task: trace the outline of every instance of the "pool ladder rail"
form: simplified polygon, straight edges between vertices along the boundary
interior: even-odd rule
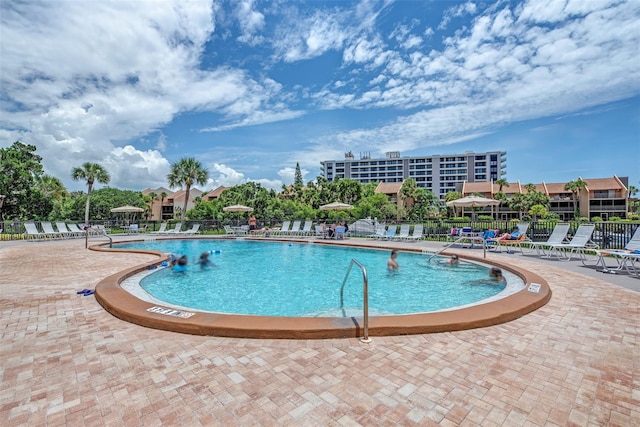
[[[430,255],[427,261],[431,261],[431,259],[440,254],[454,245],[459,244],[465,241],[470,242],[473,247],[473,242],[482,241],[483,253],[483,258],[486,258],[487,244],[485,240],[477,237],[461,236],[454,241],[445,245],[445,247],[434,252],[426,250],[421,251],[425,255]]]
[[[355,264],[361,269],[363,277],[363,337],[359,340],[364,343],[370,343],[371,341],[368,334],[368,325],[369,321],[368,308],[368,278],[366,269],[364,265],[354,258],[351,261],[348,268],[340,290],[340,307],[343,311],[344,315],[344,288],[347,280],[354,264]]]

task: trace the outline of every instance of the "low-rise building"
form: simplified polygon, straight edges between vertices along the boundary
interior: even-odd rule
[[[626,218],[629,209],[628,178],[614,176],[610,178],[580,178],[585,182],[586,186],[578,192],[577,197],[579,210],[579,216],[588,218],[599,217],[606,221],[611,217]],[[574,219],[575,213],[573,192],[564,189],[567,183],[549,183],[543,182],[535,185],[535,190],[541,192],[550,198],[549,211],[557,214],[561,220],[567,220]],[[529,191],[517,180],[501,187],[494,182],[465,182],[461,188],[461,194],[465,196],[477,193],[489,198],[496,198],[496,194],[502,191],[508,199],[518,193],[525,194]],[[519,213],[510,209],[505,204],[501,204],[497,210],[498,218],[503,219],[518,218]]]

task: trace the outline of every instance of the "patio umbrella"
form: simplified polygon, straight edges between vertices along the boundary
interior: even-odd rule
[[[112,213],[124,213],[127,224],[135,220],[136,216],[135,214],[144,212],[144,209],[137,207],[129,205],[125,205],[120,207],[114,208],[109,211]],[[131,214],[133,214],[132,216],[131,218]]]
[[[320,210],[348,210],[353,208],[353,206],[352,205],[339,202],[334,202],[332,203],[320,206]]]
[[[144,209],[138,207],[127,205],[126,206],[122,206],[117,208],[114,208],[109,211],[112,213],[139,213],[144,212]]]
[[[250,207],[242,205],[236,204],[238,205],[234,205],[228,206],[223,208],[223,211],[228,212],[252,212],[254,209]]]
[[[468,207],[473,208],[491,206],[492,214],[493,216],[493,206],[496,206],[500,204],[500,200],[491,199],[483,197],[471,195],[447,202],[446,201],[446,205],[455,208],[459,207],[463,208]],[[474,213],[471,218],[474,219],[475,215]]]
[[[495,206],[500,204],[501,201],[478,196],[467,196],[462,198],[446,202],[446,205],[452,207],[471,207],[473,208],[478,207]]]

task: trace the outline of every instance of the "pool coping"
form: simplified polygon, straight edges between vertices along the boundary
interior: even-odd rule
[[[90,250],[139,253],[155,255],[157,259],[114,274],[103,279],[95,287],[95,297],[107,312],[125,321],[150,328],[195,335],[263,339],[302,339],[359,338],[364,336],[362,317],[331,318],[323,317],[275,317],[210,313],[197,311],[189,319],[160,313],[149,312],[148,309],[159,305],[139,299],[121,287],[122,281],[138,273],[158,266],[167,259],[167,254],[158,251],[110,248],[105,244],[89,246]],[[520,277],[526,283],[522,290],[498,300],[453,310],[416,314],[385,316],[369,316],[368,336],[408,335],[465,330],[502,324],[519,318],[545,305],[551,298],[552,293],[547,281],[536,273],[508,264],[464,254],[460,258],[497,266]],[[400,248],[396,246],[374,245],[349,240],[338,242],[319,240],[242,237],[246,240],[292,242],[331,245],[340,245],[376,249],[396,249],[407,252],[423,252],[417,248]]]

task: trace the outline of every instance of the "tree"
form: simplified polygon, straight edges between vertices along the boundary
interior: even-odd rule
[[[154,192],[149,192],[151,193],[147,194],[149,205],[149,209],[148,211],[151,217],[153,217],[153,209],[154,201],[157,201],[158,199],[158,195]]]
[[[89,225],[89,213],[91,192],[92,192],[95,181],[106,184],[110,181],[110,177],[107,171],[100,164],[87,162],[80,167],[73,168],[71,176],[73,180],[77,181],[80,180],[86,180],[88,189],[85,207],[85,224]]]
[[[496,179],[495,184],[499,185],[499,192],[502,192],[504,186],[505,187],[509,188],[509,184],[507,180],[503,178],[501,178],[497,180]]]
[[[41,200],[44,196],[37,188],[36,182],[43,174],[42,157],[35,154],[36,147],[16,140],[11,147],[0,149],[0,195],[4,196],[1,213],[10,217],[23,218],[34,218],[36,209],[41,213],[39,208],[47,200]]]
[[[296,163],[295,175],[294,180],[294,187],[297,191],[301,191],[303,186],[303,180],[301,170],[299,164],[300,163]]]
[[[548,215],[548,210],[545,206],[538,204],[536,204],[531,207],[528,212],[533,218],[535,222],[536,221],[538,217],[544,217]]]
[[[185,198],[183,207],[180,213],[180,222],[184,223],[191,187],[196,183],[203,185],[205,185],[208,179],[208,170],[202,166],[203,165],[194,158],[182,158],[177,163],[172,164],[170,172],[167,176],[168,183],[172,187],[181,187],[185,184]]]
[[[567,191],[572,191],[572,198],[574,206],[574,213],[576,217],[580,216],[578,208],[579,192],[584,189],[587,185],[585,181],[580,178],[576,179],[578,180],[568,182],[563,188]]]
[[[168,194],[167,193],[163,191],[160,195],[161,206],[160,217],[160,218],[158,219],[163,220],[163,211],[164,199],[167,198]]]

